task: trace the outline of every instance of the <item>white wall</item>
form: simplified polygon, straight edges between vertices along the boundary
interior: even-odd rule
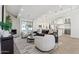
[[[53,15],[53,17],[52,18],[50,17],[50,15],[48,15],[49,18],[48,19],[42,18],[41,16],[39,19],[34,20],[34,24],[33,24],[33,27],[34,29],[37,29],[39,24],[41,25],[41,24],[43,24],[46,26],[50,23],[50,21],[52,21],[54,19],[58,18],[58,17],[62,17],[62,18],[70,18],[71,19],[71,37],[73,37],[73,38],[79,38],[79,9],[71,11],[65,13],[62,13],[58,15]],[[53,18],[54,17],[54,18]],[[51,19],[50,19],[51,18]]]
[[[71,37],[78,38],[79,38],[79,10],[75,11],[71,16]]]
[[[61,14],[56,17],[60,16],[58,17],[70,18],[71,20],[71,37],[75,38],[79,38],[79,9],[78,9],[64,13]]]
[[[37,30],[39,27],[39,25],[42,25],[42,29],[49,29],[49,22],[47,21],[42,20],[44,19],[40,19],[38,20],[34,20],[33,23],[33,30]]]
[[[19,28],[20,24],[19,19],[17,19],[13,17],[11,17],[12,19],[12,29],[17,29],[17,33],[19,36],[20,32],[20,26]]]
[[[19,37],[20,33],[20,20],[16,18],[9,13],[6,13],[6,15],[10,15],[11,16],[12,24],[12,29],[17,29],[17,34]]]
[[[39,27],[39,25],[42,25],[42,29],[49,29],[49,25],[52,19],[49,19],[52,17],[48,17],[51,15],[47,14],[49,15],[42,15],[42,16],[38,18],[33,21],[33,30],[37,30]],[[46,18],[46,16],[47,16],[47,17]]]

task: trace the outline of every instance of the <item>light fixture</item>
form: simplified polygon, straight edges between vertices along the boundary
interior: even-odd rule
[[[21,16],[21,14],[18,14],[18,16]]]
[[[24,11],[23,7],[22,9],[21,7],[21,11]]]

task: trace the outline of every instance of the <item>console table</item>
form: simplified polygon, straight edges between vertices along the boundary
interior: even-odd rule
[[[14,52],[14,45],[13,36],[10,36],[6,37],[1,37],[1,53],[4,54],[13,54]]]

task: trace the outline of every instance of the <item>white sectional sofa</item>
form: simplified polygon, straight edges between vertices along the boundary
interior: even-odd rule
[[[44,36],[37,36],[35,37],[35,41],[34,42],[36,47],[42,51],[49,51],[55,47],[55,39],[53,35],[46,35]]]

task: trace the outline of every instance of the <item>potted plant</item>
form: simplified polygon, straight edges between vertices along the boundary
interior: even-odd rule
[[[12,27],[12,23],[9,15],[7,16],[6,17],[6,22],[4,23],[5,22],[0,22],[0,26],[3,27],[3,30],[7,30],[10,31]]]

